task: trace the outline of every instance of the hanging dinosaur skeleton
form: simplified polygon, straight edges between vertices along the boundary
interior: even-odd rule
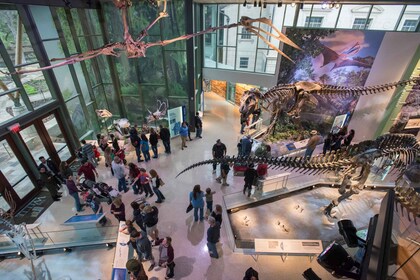
[[[148,110],[149,114],[146,119],[148,124],[164,118],[166,117],[168,108],[169,108],[169,102],[168,100],[164,101],[160,101],[158,98],[157,103],[157,108],[155,112],[150,112],[152,111]]]
[[[317,104],[318,102],[314,95],[328,95],[341,96],[345,97],[350,96],[358,97],[362,95],[367,95],[380,93],[397,87],[401,87],[412,84],[420,84],[420,77],[410,79],[381,85],[361,87],[349,87],[330,85],[326,85],[314,82],[299,81],[293,84],[280,84],[263,93],[256,89],[252,89],[244,93],[241,99],[239,110],[241,114],[248,117],[254,113],[260,101],[262,108],[270,112],[271,116],[270,123],[266,131],[262,136],[266,136],[272,133],[283,112],[294,118],[299,118],[301,109],[304,103],[308,101]]]
[[[132,0],[113,0],[115,6],[121,10],[122,20],[124,28],[124,41],[107,44],[99,48],[65,58],[57,58],[51,59],[51,62],[59,61],[58,63],[40,68],[34,69],[18,70],[14,74],[23,74],[51,69],[67,65],[94,58],[100,55],[107,55],[119,57],[124,52],[128,58],[132,58],[145,57],[148,48],[156,46],[164,46],[182,40],[187,40],[191,38],[223,29],[227,29],[242,26],[249,32],[254,34],[266,43],[270,47],[290,60],[292,59],[283,53],[279,48],[270,42],[267,38],[271,37],[295,48],[301,49],[283,34],[273,25],[271,20],[264,18],[253,19],[244,16],[240,18],[240,22],[216,27],[212,27],[196,33],[184,35],[172,39],[153,42],[144,42],[145,37],[148,36],[148,32],[159,20],[168,16],[166,9],[166,0],[163,1],[163,7],[157,18],[152,21],[145,29],[141,31],[135,41],[129,32],[129,27],[127,21],[127,10],[132,4]],[[274,33],[269,32],[262,28],[253,26],[254,23],[261,24],[265,24],[272,28]]]
[[[193,168],[203,165],[216,163],[241,164],[252,164],[267,163],[269,168],[278,169],[289,170],[307,174],[316,175],[331,172],[335,172],[341,174],[343,180],[339,190],[340,196],[334,200],[325,208],[324,213],[329,216],[332,209],[342,201],[359,192],[364,186],[370,173],[372,167],[377,160],[387,161],[392,161],[392,169],[399,174],[403,173],[408,165],[416,161],[416,158],[420,156],[420,144],[413,135],[403,134],[387,134],[379,137],[375,140],[364,141],[354,145],[349,146],[335,152],[331,152],[324,155],[320,154],[309,159],[302,157],[289,157],[285,156],[273,158],[259,157],[228,157],[203,161],[192,165],[180,172],[177,176]],[[362,168],[358,176],[354,175],[358,168]],[[353,185],[351,183],[352,179],[358,182]],[[347,188],[350,183],[349,190]]]

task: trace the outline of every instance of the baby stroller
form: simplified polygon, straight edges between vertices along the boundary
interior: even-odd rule
[[[113,196],[111,194],[113,193],[114,189],[110,186],[105,183],[102,182],[96,183],[90,180],[85,180],[81,183],[81,187],[82,191],[87,191],[91,194],[95,194],[102,201],[104,201],[111,205]]]

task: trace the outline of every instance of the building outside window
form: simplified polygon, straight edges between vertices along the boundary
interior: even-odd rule
[[[249,58],[247,57],[240,57],[240,63],[239,67],[242,68],[248,68],[248,66]]]
[[[241,39],[251,39],[251,34],[250,32],[246,30],[247,29],[243,27],[242,30],[241,35]]]
[[[305,27],[307,27],[318,28],[322,26],[323,17],[306,17],[305,20]]]
[[[353,23],[352,29],[367,29],[369,28],[372,21],[371,17],[368,21],[366,18],[355,18],[354,22]]]
[[[405,20],[402,28],[401,31],[415,31],[417,26],[418,22],[417,20],[407,20],[409,19]]]

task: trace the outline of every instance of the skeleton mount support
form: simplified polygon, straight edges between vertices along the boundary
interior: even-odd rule
[[[415,161],[420,154],[420,144],[413,135],[403,134],[387,134],[379,137],[375,141],[370,140],[361,142],[357,144],[349,146],[335,152],[328,153],[325,155],[321,154],[308,159],[304,157],[286,157],[288,156],[265,158],[267,157],[228,157],[216,159],[212,159],[199,162],[188,167],[179,173],[177,177],[187,171],[200,166],[216,163],[243,164],[256,164],[263,163],[268,164],[268,168],[277,169],[288,170],[306,174],[315,175],[331,172],[337,172],[343,175],[343,183],[339,190],[340,196],[329,205],[324,211],[326,215],[329,215],[332,208],[336,206],[343,200],[360,191],[363,187],[368,177],[372,166],[377,159],[388,159],[392,161],[392,171],[402,174],[407,166]],[[357,185],[351,186],[347,191],[347,186],[350,180],[357,180]],[[352,176],[358,168],[361,168],[361,175],[354,177]]]

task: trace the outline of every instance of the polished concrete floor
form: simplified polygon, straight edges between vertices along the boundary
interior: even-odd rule
[[[238,109],[215,94],[206,93],[203,132],[203,138],[187,142],[188,149],[180,150],[181,144],[178,138],[172,140],[172,154],[166,155],[159,146],[159,158],[139,165],[149,170],[155,168],[167,184],[161,189],[167,200],[158,206],[160,213],[158,228],[162,237],[171,235],[175,252],[175,279],[189,279],[194,280],[207,279],[211,280],[228,279],[233,280],[242,279],[245,271],[251,266],[259,272],[261,280],[291,279],[303,279],[302,272],[311,267],[323,279],[333,279],[330,275],[314,261],[307,257],[289,256],[284,263],[280,256],[262,255],[256,260],[250,255],[234,253],[228,244],[225,225],[221,230],[221,241],[218,247],[220,255],[220,259],[213,259],[209,257],[206,246],[206,231],[209,225],[205,222],[194,222],[191,213],[186,214],[185,210],[188,204],[188,195],[195,184],[200,184],[203,190],[208,187],[217,192],[214,196],[214,204],[221,203],[223,195],[242,191],[243,185],[243,177],[233,177],[231,172],[228,178],[229,187],[222,187],[215,180],[211,165],[198,167],[176,178],[177,174],[186,167],[201,160],[210,159],[212,146],[219,138],[227,145],[227,155],[237,155],[236,143],[239,138],[239,116]],[[35,260],[35,264],[43,271],[37,279],[110,279],[111,275],[114,251],[101,247],[77,249],[70,253],[47,254]],[[43,232],[59,231],[64,228],[61,224],[73,214],[73,199],[65,196],[62,201],[54,203],[39,219]],[[29,260],[8,259],[0,263],[0,279],[32,279],[27,273],[31,270]],[[115,187],[117,181],[105,167],[102,159],[99,166],[100,181],[104,181]],[[138,197],[131,190],[122,196],[127,210],[127,217],[131,218],[130,203]],[[164,279],[164,270],[148,271],[149,279]],[[118,225],[116,219],[111,215],[107,215],[112,222],[110,227]],[[129,161],[134,159],[134,151],[127,156]],[[158,249],[153,249],[154,256],[158,257]],[[153,205],[156,196],[148,199]],[[104,204],[105,211],[109,211],[109,206]],[[281,171],[269,171],[270,175]],[[84,213],[92,213],[89,208]]]

